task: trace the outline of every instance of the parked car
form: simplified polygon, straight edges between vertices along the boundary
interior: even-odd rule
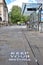
[[[21,25],[21,23],[19,22],[17,22],[17,25]]]

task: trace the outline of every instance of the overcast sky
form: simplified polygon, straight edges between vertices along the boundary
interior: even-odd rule
[[[10,11],[13,5],[17,5],[21,7],[22,7],[22,3],[32,3],[43,2],[43,0],[6,0],[7,5],[8,7],[8,11]]]

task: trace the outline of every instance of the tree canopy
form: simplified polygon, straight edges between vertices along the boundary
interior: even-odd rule
[[[21,22],[22,23],[27,21],[28,20],[28,16],[24,16],[22,13],[22,9],[21,8],[17,6],[13,6],[10,13],[9,14],[11,22],[14,23]]]

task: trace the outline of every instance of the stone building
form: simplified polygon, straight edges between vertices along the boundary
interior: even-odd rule
[[[5,0],[0,0],[0,24],[8,24],[8,10]]]

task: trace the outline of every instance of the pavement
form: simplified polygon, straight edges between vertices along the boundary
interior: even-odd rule
[[[31,49],[32,47],[32,52],[34,56],[38,61],[39,65],[43,65],[43,33],[42,33],[35,31],[26,31],[24,32],[26,39],[27,37],[27,41],[29,41],[30,47]]]
[[[27,30],[26,26],[9,26],[5,27],[1,27],[0,30],[0,65],[43,65],[43,33],[32,31],[27,31]],[[14,55],[14,52],[20,52],[18,53],[24,52],[22,53],[27,52],[28,52],[28,54],[30,61],[21,61],[23,60],[19,61],[10,60],[12,61],[8,60],[11,58],[12,58],[11,53],[12,51]],[[14,58],[13,57],[13,59],[14,59]]]

